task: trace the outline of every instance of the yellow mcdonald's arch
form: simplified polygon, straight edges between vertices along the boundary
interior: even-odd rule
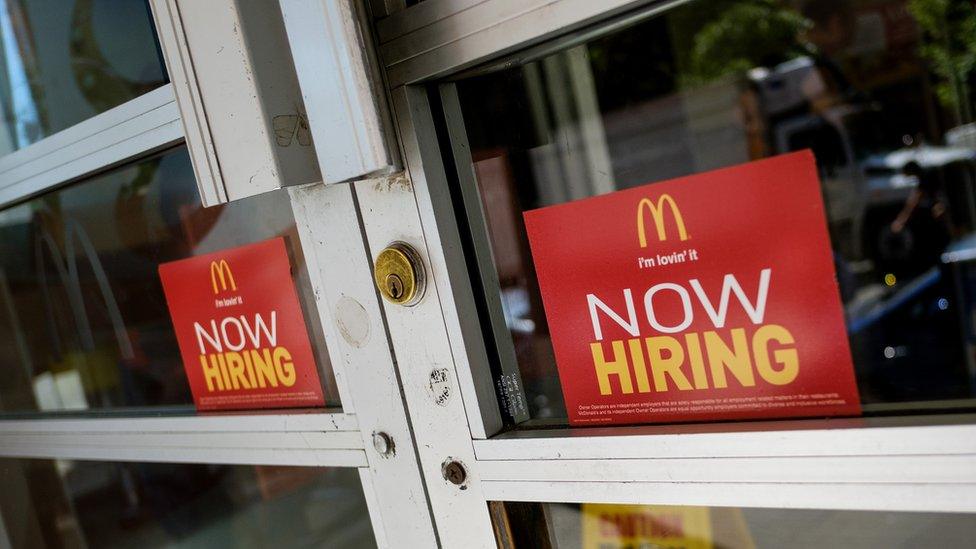
[[[658,199],[656,204],[646,197],[639,202],[637,210],[637,226],[639,242],[641,248],[645,248],[647,245],[644,214],[645,210],[649,210],[654,221],[659,240],[663,241],[667,239],[663,207],[666,203],[669,206],[679,233],[680,240],[684,241],[689,238],[679,209],[676,203],[670,195],[666,194],[662,194]]]
[[[228,289],[228,281],[232,290],[237,290],[236,283],[228,263],[222,259],[219,261],[212,261],[210,264],[210,271],[213,290],[215,294],[220,291]],[[219,279],[220,290],[218,290],[218,281]]]

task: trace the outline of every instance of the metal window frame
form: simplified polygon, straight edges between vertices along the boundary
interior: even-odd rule
[[[954,416],[867,418],[755,422],[736,424],[710,424],[517,432],[474,443],[487,500],[580,502],[647,503],[651,493],[655,504],[966,513],[976,513],[976,428],[971,414]]]
[[[439,92],[436,84],[451,79],[479,64],[544,54],[561,35],[596,36],[627,23],[624,18],[645,16],[675,3],[615,0],[597,3],[568,0],[430,0],[376,22],[409,181],[394,189],[357,188],[365,228],[374,257],[387,241],[403,240],[421,249],[434,287],[419,305],[410,309],[386,306],[388,324],[417,441],[440,538],[447,546],[494,547],[486,501],[643,503],[756,507],[958,512],[976,513],[976,414],[685,425],[514,431],[498,434],[494,393],[483,390],[486,369],[476,349],[497,334],[479,335],[468,323],[473,308],[470,284],[479,284],[477,275],[469,271],[459,244],[458,224],[450,200],[447,175],[428,96]],[[448,391],[459,396],[443,407],[432,398],[428,375],[432,367],[448,370]],[[457,458],[469,468],[463,490],[438,478],[440,463]],[[642,13],[622,15],[625,10],[643,6]],[[491,249],[479,249],[479,257],[490,257]],[[601,19],[598,30],[582,28]]]
[[[394,14],[377,22],[377,35],[380,43],[379,54],[386,67],[390,87],[431,81],[557,36],[660,0],[508,0],[426,0],[420,4]]]
[[[210,417],[165,417],[141,418],[0,420],[0,447],[5,457],[126,461],[297,465],[328,465],[348,467],[366,467],[367,463],[363,442],[355,416],[340,412],[326,413],[220,416]]]
[[[183,139],[183,131],[171,84],[167,84],[14,152],[0,157],[0,208],[34,196],[59,186],[176,144]]]

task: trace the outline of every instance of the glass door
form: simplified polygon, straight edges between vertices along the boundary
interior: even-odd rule
[[[0,104],[4,113],[0,143],[0,484],[0,547],[366,547],[436,547],[437,541],[371,273],[351,186],[296,186],[204,208],[187,142],[148,1],[80,1],[53,3],[0,1]],[[280,146],[311,147],[305,134]],[[278,62],[291,62],[287,46]]]
[[[443,2],[438,16],[418,5],[376,24],[409,178],[398,185],[355,185],[372,256],[394,241],[417,249],[430,283],[422,301],[410,307],[384,305],[440,538],[448,546],[558,547],[864,545],[956,544],[973,529],[973,381],[967,248],[973,225],[976,150],[970,138],[973,72],[956,63],[968,55],[965,26],[976,17],[969,2],[759,2],[738,0],[702,7],[699,2],[612,2],[596,7],[573,3]],[[759,266],[747,277],[706,266],[706,247],[727,264],[770,260],[770,279]],[[798,314],[777,335],[759,329],[776,300]],[[584,245],[618,246],[616,238],[628,241],[627,264],[610,264]],[[777,291],[786,271],[811,282]],[[645,282],[629,294],[612,282],[627,277]],[[809,380],[809,389],[783,391],[794,378]],[[693,315],[712,328],[687,331]],[[627,209],[614,209],[622,196],[634,201]],[[680,285],[666,274],[681,269]]]

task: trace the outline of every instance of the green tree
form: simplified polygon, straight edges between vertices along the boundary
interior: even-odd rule
[[[942,80],[936,84],[936,91],[940,101],[946,107],[954,110],[961,124],[972,122],[972,106],[969,89],[969,84],[976,66],[976,7],[971,0],[909,0],[908,7],[923,33],[919,54],[930,63],[932,72]]]
[[[758,66],[772,66],[804,54],[799,37],[812,23],[795,10],[783,6],[781,2],[774,0],[747,0],[749,1],[722,2],[712,7],[709,19],[694,35],[686,65],[685,83],[691,85],[700,84],[716,78],[732,74],[739,74]],[[702,12],[696,14],[700,20]]]

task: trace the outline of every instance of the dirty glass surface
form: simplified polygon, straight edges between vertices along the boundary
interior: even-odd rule
[[[964,514],[796,509],[760,509],[756,508],[637,505],[491,502],[490,506],[497,533],[501,532],[514,543],[510,546],[561,549],[722,549],[790,548],[797,549],[884,547],[889,549],[924,547],[961,547],[969,545],[976,528],[972,515]]]
[[[497,291],[533,419],[566,418],[555,360],[522,218],[523,211],[809,148],[817,159],[835,266],[862,403],[866,412],[953,410],[971,406],[976,392],[976,102],[976,6],[965,0],[842,0],[835,2],[748,0],[690,1],[610,34],[516,66],[500,66],[455,82],[477,187],[476,200],[463,203],[471,220],[483,216],[489,240]]]
[[[279,237],[284,237],[292,265],[292,281],[296,288],[328,405],[337,405],[339,401],[287,193],[283,190],[208,208],[202,207],[187,150],[183,146],[50,192],[23,203],[0,210],[0,371],[0,412],[138,413],[193,412],[193,402],[157,269],[162,263]]]
[[[0,107],[3,119],[0,128],[0,155],[17,150],[161,86],[168,80],[156,37],[152,18],[147,0],[0,0]]]
[[[324,548],[328,547],[365,548],[376,547],[360,479],[355,469],[240,465],[174,464],[50,460],[0,459],[0,484],[5,488],[0,495],[0,541],[5,547],[51,549],[66,547],[113,548],[197,548],[226,547],[255,548],[278,547]]]

